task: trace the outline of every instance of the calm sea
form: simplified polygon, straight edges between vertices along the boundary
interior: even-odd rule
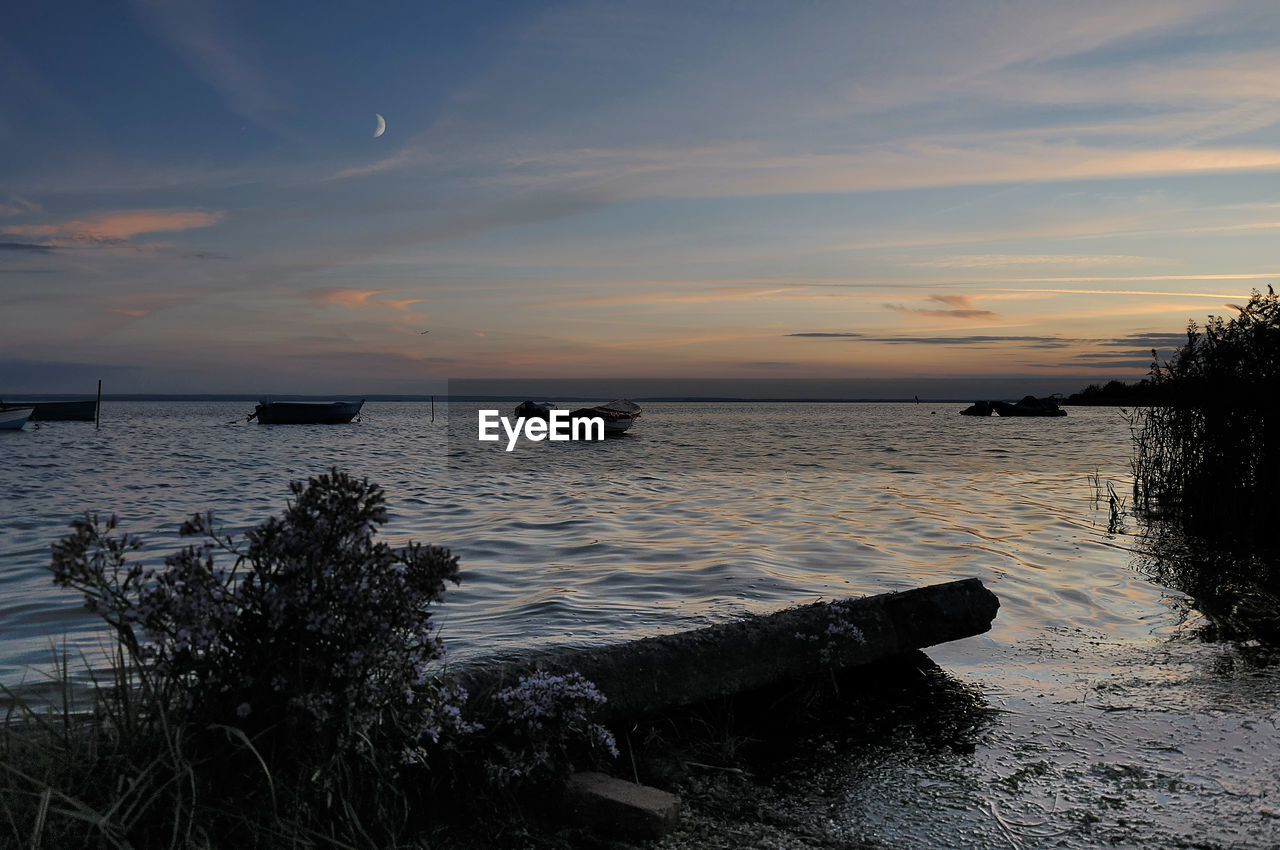
[[[1237,647],[1200,643],[1187,599],[1142,577],[1134,524],[1112,529],[1100,486],[1128,494],[1129,425],[1118,409],[1074,408],[1062,419],[959,417],[960,404],[646,403],[643,417],[627,435],[598,444],[525,443],[512,453],[475,441],[477,406],[420,403],[368,403],[362,421],[344,426],[263,426],[244,422],[250,403],[147,402],[106,404],[102,424],[49,423],[0,436],[0,683],[38,686],[55,644],[94,657],[104,637],[73,594],[53,588],[47,569],[50,546],[82,512],[117,513],[124,529],[144,535],[153,563],[179,544],[178,525],[190,513],[212,509],[225,530],[243,530],[284,508],[289,482],[337,467],[383,485],[391,505],[388,539],[446,545],[461,557],[463,580],[438,613],[452,658],[511,654],[531,647],[618,641],[822,599],[869,594],[976,576],[1000,597],[1001,609],[991,633],[929,650],[932,657],[978,691],[1000,718],[972,750],[916,760],[901,747],[876,770],[832,780],[821,818],[836,839],[915,836],[919,846],[944,846],[963,833],[967,846],[1093,846],[1098,842],[1146,846],[1205,840],[1216,846],[1271,846],[1280,841],[1280,680],[1274,667],[1253,668]]]
[[[1131,572],[1123,542],[1108,534],[1091,479],[1123,481],[1127,470],[1127,424],[1115,409],[1073,409],[1065,419],[960,418],[956,404],[651,403],[630,434],[598,444],[523,443],[513,452],[475,440],[477,404],[448,406],[417,403],[368,403],[360,422],[344,426],[263,426],[245,423],[246,403],[142,402],[108,404],[100,431],[90,424],[55,422],[0,436],[0,485],[6,495],[0,513],[0,675],[7,682],[48,661],[51,638],[88,651],[98,641],[95,621],[81,614],[76,595],[53,588],[47,570],[50,546],[85,511],[119,515],[122,528],[145,535],[153,562],[178,544],[177,525],[192,512],[211,510],[227,530],[242,530],[283,509],[288,483],[335,466],[383,485],[391,506],[388,539],[446,545],[462,557],[463,582],[440,612],[451,654],[503,653],[534,645],[608,641],[708,623],[744,611],[763,611],[817,599],[886,591],[969,576],[982,578],[1003,599],[1002,621],[1025,631],[1049,622],[1097,625],[1141,634],[1162,593]]]

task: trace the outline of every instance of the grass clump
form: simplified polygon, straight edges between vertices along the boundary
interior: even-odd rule
[[[414,544],[395,549],[375,539],[387,516],[384,494],[378,486],[337,471],[291,485],[288,509],[237,538],[217,532],[211,514],[193,516],[181,530],[198,541],[166,557],[162,569],[149,569],[133,559],[143,541],[117,531],[115,518],[84,517],[54,547],[51,569],[57,585],[77,590],[115,633],[112,680],[97,683],[92,710],[77,714],[68,700],[58,710],[14,709],[0,735],[0,842],[26,847],[426,847],[440,820],[484,806],[477,797],[505,795],[570,769],[566,759],[590,757],[613,746],[610,734],[589,717],[604,697],[582,678],[534,682],[487,700],[473,700],[443,679],[443,650],[430,609],[459,578],[457,557],[444,548]],[[539,744],[532,754],[520,750],[520,741]]]
[[[1135,442],[1133,508],[1147,522],[1145,571],[1161,583],[1191,594],[1213,625],[1212,632],[1222,638],[1280,641],[1280,558],[1271,516],[1280,500],[1280,419],[1275,400],[1280,397],[1280,301],[1270,286],[1265,296],[1256,291],[1231,321],[1212,316],[1203,328],[1189,324],[1186,342],[1168,363],[1153,363],[1150,376],[1157,404],[1137,412],[1132,421]]]
[[[1149,379],[1159,403],[1135,414],[1134,507],[1147,515],[1173,521],[1191,533],[1212,537],[1227,537],[1249,543],[1268,543],[1273,533],[1266,517],[1280,501],[1280,414],[1276,413],[1276,399],[1280,397],[1280,301],[1269,286],[1265,296],[1256,291],[1231,321],[1211,316],[1203,328],[1189,324],[1186,342],[1167,363],[1153,362]]]

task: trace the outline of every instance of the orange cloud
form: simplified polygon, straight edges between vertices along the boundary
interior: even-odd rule
[[[401,312],[407,312],[410,305],[418,303],[424,303],[425,299],[417,298],[391,299],[377,297],[392,291],[379,289],[327,289],[308,292],[306,296],[311,299],[322,303],[331,304],[354,310],[370,308],[387,308]]]
[[[385,290],[372,290],[343,289],[339,290],[324,290],[308,293],[308,297],[323,303],[333,304],[350,309],[359,309],[369,306],[368,302],[373,297],[387,291]]]
[[[214,225],[223,218],[223,213],[186,210],[132,210],[104,213],[90,217],[43,225],[13,225],[3,228],[0,232],[22,236],[44,238],[54,245],[109,244],[121,242],[142,234],[193,229]]]
[[[940,309],[908,307],[901,304],[885,303],[883,307],[900,313],[933,317],[967,319],[997,319],[1001,316],[993,311],[974,308],[972,304],[973,300],[971,296],[956,294],[937,294],[928,296],[926,300],[941,304],[952,309]]]
[[[424,303],[424,299],[416,298],[409,298],[396,300],[390,299],[382,299],[378,303],[386,306],[398,311],[407,312],[410,305],[417,303]]]

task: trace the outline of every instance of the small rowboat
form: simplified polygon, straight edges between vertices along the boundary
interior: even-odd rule
[[[605,436],[617,436],[628,430],[641,415],[641,407],[628,399],[619,399],[608,403],[569,411],[570,420],[597,418],[602,419]],[[514,412],[516,416],[526,418],[549,419],[556,407],[553,403],[528,401],[522,403],[516,407]]]
[[[29,407],[34,408],[29,421],[94,421],[97,408],[97,400],[90,399],[81,401],[21,402],[0,403],[0,410]]]
[[[582,408],[572,411],[570,415],[572,419],[600,417],[603,421],[605,436],[619,435],[627,431],[642,414],[640,406],[627,399],[619,399],[608,403],[587,408]]]
[[[260,401],[253,413],[248,416],[249,422],[256,418],[260,424],[342,424],[349,423],[360,413],[364,400],[357,402],[286,402]]]
[[[8,408],[0,411],[0,430],[18,430],[22,429],[32,414],[33,408],[29,407],[23,408]]]

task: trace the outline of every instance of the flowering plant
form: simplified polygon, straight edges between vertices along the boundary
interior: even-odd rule
[[[443,548],[410,544],[397,550],[373,538],[387,517],[384,494],[378,486],[335,470],[302,483],[291,483],[292,500],[285,512],[246,532],[242,542],[214,531],[212,514],[196,515],[182,525],[181,534],[204,539],[165,558],[162,570],[146,569],[128,559],[142,544],[134,535],[115,535],[116,517],[101,523],[96,516],[76,520],[72,534],[54,546],[52,568],[56,584],[81,590],[88,606],[113,627],[135,664],[140,684],[161,696],[167,712],[200,726],[231,724],[252,737],[270,729],[271,747],[296,757],[322,753],[331,757],[388,744],[417,763],[426,760],[426,745],[469,729],[457,708],[466,695],[440,687],[431,670],[444,651],[430,618],[429,605],[442,599],[447,581],[458,582],[458,559]]]
[[[593,760],[601,752],[617,758],[618,752],[614,735],[593,719],[593,715],[607,700],[594,684],[575,671],[561,676],[538,671],[520,678],[517,684],[497,691],[492,699],[496,710],[490,721],[499,740],[496,745],[497,758],[488,762],[490,777],[500,784],[514,785],[546,779],[568,771],[574,761]]]

